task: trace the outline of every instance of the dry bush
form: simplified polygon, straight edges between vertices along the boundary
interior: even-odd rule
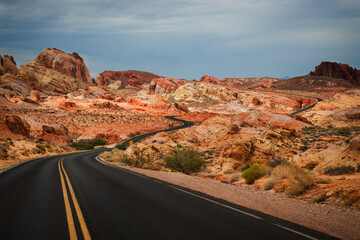
[[[308,189],[314,185],[314,179],[306,172],[302,169],[294,165],[290,164],[282,164],[278,166],[272,171],[271,176],[276,180],[284,179],[288,179],[291,181],[290,182],[289,186],[285,189],[285,192],[289,197],[298,196],[302,194]]]
[[[241,173],[237,173],[233,174],[230,178],[229,182],[232,183],[236,181],[241,178]]]

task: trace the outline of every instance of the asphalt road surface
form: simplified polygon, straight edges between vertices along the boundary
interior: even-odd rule
[[[249,209],[197,192],[154,179],[126,170],[105,165],[96,160],[97,155],[108,149],[94,150],[31,160],[0,174],[0,239],[44,239],[48,240],[61,239],[218,239],[335,239],[328,235]],[[193,124],[184,122],[185,126]]]

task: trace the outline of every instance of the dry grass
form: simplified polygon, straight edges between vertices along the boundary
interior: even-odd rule
[[[308,189],[314,185],[314,180],[307,172],[300,168],[294,165],[290,164],[282,164],[276,167],[275,167],[271,174],[271,175],[274,180],[289,179],[290,182],[288,187],[286,187],[285,192],[288,196],[292,197],[294,196],[298,196],[302,194]]]

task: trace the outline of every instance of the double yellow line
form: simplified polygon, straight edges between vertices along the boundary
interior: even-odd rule
[[[77,217],[79,221],[83,236],[85,240],[91,240],[91,238],[82,213],[70,181],[66,172],[64,168],[63,161],[65,159],[61,159],[58,163],[58,167],[60,175],[63,194],[66,212],[68,226],[70,238],[70,240],[78,240],[74,221],[67,190],[66,188],[66,184],[67,183],[72,200],[73,203],[76,211]],[[64,175],[67,182],[65,184]]]

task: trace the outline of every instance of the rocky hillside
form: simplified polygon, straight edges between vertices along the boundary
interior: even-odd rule
[[[278,90],[289,90],[310,91],[341,91],[347,89],[351,89],[357,86],[343,79],[334,78],[323,76],[314,76],[304,75],[306,76],[301,76],[288,79],[289,80],[282,81],[276,84]]]
[[[324,62],[323,62],[319,65],[315,67],[315,71],[310,72],[309,76],[324,76],[334,78],[338,78],[347,80],[351,83],[360,85],[360,70],[356,70],[358,69],[352,67],[347,64],[332,62],[326,61]]]
[[[60,50],[53,48],[54,49],[46,48],[36,57],[34,62],[25,63],[24,66],[20,66],[20,74],[23,79],[34,82],[51,90],[62,93],[66,93],[86,88],[93,83],[88,70],[82,58],[76,53],[68,54]]]
[[[218,85],[229,88],[244,89],[256,87],[263,82],[273,83],[276,82],[282,81],[282,79],[266,77],[256,78],[228,78],[218,79],[214,77],[205,75],[200,80],[200,82],[204,82],[209,83],[216,85]]]
[[[95,81],[98,86],[105,86],[114,89],[122,89],[130,87],[142,89],[143,85],[150,84],[151,80],[162,77],[151,73],[140,71],[129,70],[127,71],[105,71],[101,73],[100,73],[98,77],[96,77]]]

